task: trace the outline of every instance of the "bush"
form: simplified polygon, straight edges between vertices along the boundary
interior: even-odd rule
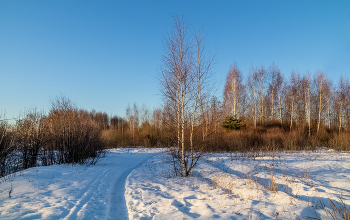
[[[56,159],[56,163],[82,163],[80,164],[88,163],[92,164],[96,163],[100,155],[105,148],[105,144],[101,137],[101,129],[89,116],[89,112],[75,108],[69,101],[64,100],[60,100],[55,103],[56,104],[51,110],[48,116],[44,120],[48,128],[48,145],[50,150],[56,150],[59,152]]]
[[[33,110],[27,112],[23,119],[17,121],[16,128],[16,136],[15,143],[18,149],[21,154],[22,160],[22,165],[24,169],[36,166],[38,158],[42,150],[45,146],[47,130],[44,123],[42,122],[44,114],[33,109]]]
[[[5,121],[0,121],[0,177],[6,176],[7,175],[18,170],[18,156],[16,155],[14,141],[14,133],[9,126]]]

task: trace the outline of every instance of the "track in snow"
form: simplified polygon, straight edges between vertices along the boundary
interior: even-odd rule
[[[111,197],[109,209],[109,219],[115,219],[124,220],[124,219],[128,220],[128,212],[125,199],[125,185],[126,179],[131,172],[135,169],[139,167],[145,162],[155,155],[151,155],[142,160],[135,165],[135,164],[123,173],[118,179],[114,186],[114,189],[112,195],[111,193]]]
[[[78,165],[74,166],[70,165],[55,165],[47,167],[38,167],[29,169],[17,175],[9,181],[0,181],[0,219],[108,219],[128,219],[128,212],[125,200],[125,183],[126,179],[131,172],[155,155],[156,151],[146,150],[133,150],[129,153],[127,149],[114,149],[109,152],[106,157],[101,159],[96,165],[90,166]],[[11,198],[8,197],[8,190],[13,188],[13,192]]]

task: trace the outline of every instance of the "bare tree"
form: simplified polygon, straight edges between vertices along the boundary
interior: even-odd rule
[[[274,121],[279,117],[282,124],[282,104],[284,92],[283,89],[283,79],[279,69],[275,64],[272,64],[269,68],[268,72],[266,72],[266,74],[265,78],[268,83],[267,84],[267,91],[265,96],[265,100],[262,104],[264,105],[265,111],[265,118]]]
[[[3,119],[1,115],[0,116],[0,177],[2,177],[12,172],[14,172],[10,169],[16,166],[12,166],[16,164],[11,160],[12,153],[13,154],[15,149],[14,140],[15,137],[14,132],[12,132],[8,123],[6,119]]]
[[[330,81],[328,81],[328,80],[322,72],[319,72],[316,77],[315,79],[315,83],[318,99],[318,116],[317,129],[317,133],[318,133],[320,128],[321,122],[322,113],[325,106],[327,105],[331,98],[331,92],[330,94],[331,88]]]
[[[331,83],[330,85],[329,94],[328,93],[329,97],[329,100],[327,102],[327,115],[328,125],[328,129],[331,129],[331,117],[333,113],[331,111],[331,106],[333,105],[334,97],[334,91],[333,93],[334,89],[332,87]]]
[[[143,104],[140,112],[140,123],[138,124],[143,124],[145,122],[150,122],[151,120],[151,113],[149,109],[146,105],[147,104]]]
[[[349,102],[348,96],[350,91],[350,85],[348,80],[342,77],[339,82],[339,85],[336,91],[335,104],[337,108],[336,110],[338,114],[337,113],[339,120],[339,125],[338,130],[340,134],[342,128],[343,120],[344,109],[348,109],[347,108],[350,103]]]
[[[299,74],[298,74],[295,72],[293,72],[291,76],[291,79],[288,91],[288,97],[287,101],[290,106],[290,131],[292,130],[293,122],[293,120],[295,116],[294,111],[295,113],[295,107],[298,100],[298,95],[300,83]]]
[[[51,108],[48,116],[43,119],[43,123],[47,126],[48,140],[48,144],[47,148],[55,155],[49,158],[51,160],[50,164],[59,163],[86,163],[95,164],[98,160],[105,147],[105,145],[101,138],[101,129],[94,120],[92,120],[87,111],[78,108],[73,104],[69,98],[63,96],[59,96],[51,101]]]
[[[139,109],[135,102],[133,106],[133,121],[132,125],[133,133],[133,143],[134,147],[136,147],[135,142],[135,130],[139,131]],[[136,130],[135,128],[136,126]]]
[[[213,58],[206,59],[204,52],[203,38],[201,33],[197,33],[192,37],[189,35],[187,26],[183,19],[178,16],[174,16],[175,27],[169,34],[168,38],[165,45],[166,53],[163,58],[162,74],[160,79],[163,97],[166,104],[171,106],[168,109],[172,112],[171,116],[176,123],[178,136],[177,143],[177,149],[180,149],[182,170],[181,175],[188,176],[197,163],[199,158],[194,150],[193,133],[200,104],[200,100],[203,100],[207,97],[204,92],[209,75]],[[189,129],[189,149],[186,145],[186,138],[185,131]]]
[[[48,129],[43,121],[44,117],[44,113],[36,110],[37,109],[32,109],[25,113],[24,118],[17,121],[16,128],[16,143],[19,149],[22,154],[23,162],[23,169],[36,166],[38,156],[40,152],[45,146],[45,139],[47,135],[47,129]],[[45,166],[46,164],[46,158],[42,161]]]
[[[227,113],[228,115],[232,115],[236,117],[240,117],[239,112],[239,106],[241,99],[241,94],[244,87],[243,88],[242,82],[242,78],[241,74],[237,68],[237,67],[236,63],[235,65],[231,67],[228,74],[226,78],[226,82],[224,92],[224,107],[225,105],[227,109],[229,109]]]
[[[276,86],[277,82],[277,72],[279,71],[277,67],[276,67],[274,63],[269,69],[269,74],[271,79],[270,82],[268,90],[268,95],[270,96],[271,108],[270,107],[271,112],[270,119],[273,120],[274,120],[275,116],[275,104],[277,95],[276,95],[278,90]]]
[[[312,95],[310,89],[310,76],[308,73],[308,75],[303,77],[302,82],[302,86],[304,95],[305,111],[306,111],[305,114],[306,114],[305,118],[307,118],[308,124],[308,135],[311,136],[311,97]]]
[[[160,109],[155,109],[153,110],[152,119],[152,124],[156,131],[158,138],[158,143],[156,144],[160,144],[162,140],[163,124],[163,113],[162,109],[158,108]]]
[[[284,81],[283,83],[283,78],[279,70],[277,70],[276,73],[276,85],[275,85],[277,89],[278,97],[279,114],[280,121],[281,125],[283,123],[282,110],[282,99],[283,99],[282,97],[284,93],[283,92],[283,87]]]
[[[251,67],[251,72],[248,78],[247,84],[248,86],[249,91],[250,109],[250,113],[252,120],[254,123],[254,127],[258,126],[257,125],[257,120],[259,113],[258,111],[259,107],[258,105],[260,100],[259,93],[259,72],[256,70],[252,68]]]
[[[119,129],[120,118],[118,116],[114,116],[110,118],[110,125],[111,127],[109,128],[117,130]]]
[[[260,122],[263,123],[264,123],[265,117],[264,100],[264,87],[266,79],[266,72],[264,68],[265,67],[261,67],[258,71],[259,80],[259,84],[258,88],[259,88],[258,92],[259,96],[259,104]]]
[[[133,109],[131,109],[130,105],[127,106],[126,111],[126,116],[129,122],[129,128],[130,128],[129,132],[131,132],[132,140],[132,144],[135,148],[136,144],[136,131],[139,131],[139,109],[135,102],[133,105]]]

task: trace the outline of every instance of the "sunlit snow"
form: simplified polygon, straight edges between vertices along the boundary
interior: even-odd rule
[[[221,153],[207,155],[203,157],[193,175],[185,178],[173,175],[171,159],[163,150],[157,149],[113,149],[94,166],[78,165],[55,165],[47,167],[35,167],[4,177],[0,179],[0,219],[216,219],[278,219],[319,218],[326,215],[330,207],[328,198],[338,204],[346,204],[347,208],[350,204],[350,154],[323,149],[310,152],[274,152],[255,154]]]

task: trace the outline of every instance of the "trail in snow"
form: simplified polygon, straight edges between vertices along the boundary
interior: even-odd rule
[[[124,194],[125,194],[125,185],[126,179],[131,172],[135,169],[139,167],[153,156],[155,155],[151,154],[152,155],[148,156],[144,159],[132,166],[130,166],[131,168],[125,171],[118,179],[114,186],[114,189],[112,194],[111,195],[111,200],[109,208],[109,219],[117,219],[122,220],[126,219],[128,220],[128,211]]]
[[[160,151],[156,149],[136,149],[132,150],[124,149],[114,149],[109,152],[106,157],[101,159],[96,165],[92,166],[76,165],[57,165],[46,167],[38,167],[29,169],[12,176],[0,179],[0,219],[128,219],[128,211],[126,207],[124,194],[125,190],[125,181],[130,172],[141,165],[150,158]],[[8,193],[12,187],[11,199]]]

